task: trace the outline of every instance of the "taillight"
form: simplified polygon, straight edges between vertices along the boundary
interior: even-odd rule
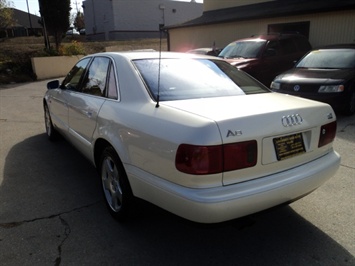
[[[211,174],[221,172],[222,166],[222,146],[198,146],[185,144],[181,144],[177,151],[175,162],[176,167],[179,171],[190,174],[198,174],[196,175]]]
[[[257,161],[257,143],[254,139],[253,141],[249,141],[229,144],[223,146],[224,154],[223,152],[224,162],[224,171],[229,171],[246,168],[255,166]]]
[[[321,147],[330,143],[335,139],[336,133],[337,124],[336,121],[334,121],[321,127],[319,140],[318,147]]]
[[[179,171],[190,174],[198,175],[213,174],[255,166],[257,161],[257,142],[253,140],[249,141],[236,143],[223,145],[211,146],[198,146],[186,144],[181,144],[177,151],[175,162],[176,167]]]

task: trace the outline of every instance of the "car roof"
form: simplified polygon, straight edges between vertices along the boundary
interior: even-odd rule
[[[111,52],[107,52],[92,54],[87,56],[87,57],[94,56],[109,56],[113,58],[125,58],[129,60],[148,59],[156,59],[160,58],[164,59],[169,58],[203,58],[207,59],[207,58],[215,60],[219,60],[219,59],[213,56],[204,55],[200,54],[187,53],[171,52],[162,52],[151,50],[139,50],[135,51],[131,51]]]
[[[247,38],[239,39],[234,41],[234,42],[243,41],[262,41],[260,40],[266,41],[277,40],[281,39],[296,38],[307,38],[303,35],[299,34],[293,34],[289,33],[283,34],[278,33],[272,34],[271,32],[271,34],[253,35],[251,37]]]
[[[348,43],[346,44],[334,44],[323,46],[320,47],[315,50],[324,49],[355,49],[355,43]]]

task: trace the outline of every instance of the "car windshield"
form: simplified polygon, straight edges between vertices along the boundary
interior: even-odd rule
[[[332,69],[338,69],[355,68],[355,49],[325,49],[323,50],[317,50],[313,51],[308,54],[297,64],[296,68],[314,68],[327,69],[331,68]]]
[[[223,49],[219,55],[219,57],[226,58],[256,58],[258,55],[263,46],[265,45],[266,41],[262,40],[263,41],[250,41],[234,42],[230,44]]]
[[[231,96],[269,92],[269,90],[259,83],[251,78],[241,71],[227,63],[221,60],[199,59],[160,59],[143,59],[134,61],[134,62],[155,101],[159,92],[159,100],[164,101],[186,99]]]

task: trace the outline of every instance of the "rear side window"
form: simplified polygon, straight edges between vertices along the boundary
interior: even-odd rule
[[[82,92],[88,94],[99,96],[105,96],[106,83],[107,79],[109,66],[110,62],[110,59],[105,57],[95,57],[88,70],[87,76],[85,78],[83,84]]]
[[[195,59],[162,59],[159,64],[159,59],[144,59],[140,60],[135,60],[134,62],[152,96],[156,101],[158,93],[161,101],[201,98],[230,96],[269,92],[266,88],[239,70],[228,63],[221,60]]]
[[[108,87],[108,98],[114,99],[118,99],[118,93],[116,80],[114,68],[112,64],[111,65],[110,69],[109,73],[110,73],[109,75],[107,87]]]

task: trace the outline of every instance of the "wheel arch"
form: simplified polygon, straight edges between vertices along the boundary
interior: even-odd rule
[[[116,149],[114,145],[107,140],[103,138],[100,138],[95,141],[94,150],[94,155],[93,153],[94,159],[94,163],[98,171],[99,171],[100,165],[101,156],[104,150],[108,147],[112,147],[116,153],[122,165],[123,163],[122,158],[120,152]]]
[[[112,148],[112,146],[107,140],[103,139],[97,139],[94,146],[94,163],[97,169],[97,171],[99,171],[100,163],[101,156],[105,148],[111,146]]]
[[[43,107],[48,106],[48,104],[45,98],[43,98]]]

